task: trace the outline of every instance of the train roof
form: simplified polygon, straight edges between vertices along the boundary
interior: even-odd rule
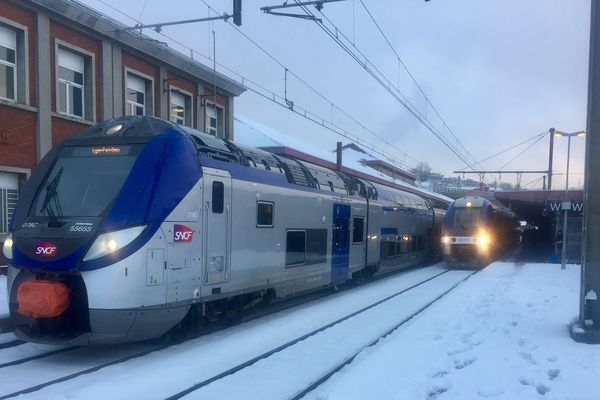
[[[391,178],[361,164],[356,150],[347,150],[344,156],[346,166],[339,172],[331,162],[299,151],[288,154],[275,153],[247,145],[248,135],[241,134],[241,144],[222,139],[191,128],[153,117],[126,116],[102,122],[87,129],[66,140],[65,144],[83,144],[90,141],[110,142],[115,140],[146,142],[154,136],[169,128],[174,128],[187,135],[194,143],[200,154],[207,157],[263,170],[276,174],[284,175],[290,183],[313,188],[377,199],[381,193],[381,199],[401,204],[422,204],[424,198],[446,205],[450,203],[450,199]],[[264,139],[265,133],[259,132]],[[255,130],[252,135],[258,136]],[[317,155],[324,153],[322,149]],[[305,144],[305,148],[311,145]],[[360,153],[362,157],[367,155]]]
[[[455,199],[452,205],[454,207],[481,207],[487,203],[491,204],[494,208],[500,212],[510,216],[517,219],[517,214],[493,197],[475,196],[470,195]],[[470,202],[470,205],[466,204]]]
[[[308,160],[330,169],[334,169],[336,153],[311,144],[263,125],[243,116],[235,116],[235,123],[236,141],[250,146],[263,148],[267,150],[275,151],[279,154],[287,154],[299,158]],[[375,160],[366,154],[349,147],[344,150],[343,157],[343,171],[357,177],[375,182],[387,187],[411,193],[448,206],[454,199],[391,177],[363,164],[364,160]]]

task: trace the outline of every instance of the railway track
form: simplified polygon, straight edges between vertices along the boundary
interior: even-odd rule
[[[61,348],[24,343],[0,337],[0,344],[15,342],[5,349],[0,349],[0,369],[4,382],[0,387],[0,399],[12,398],[20,395],[29,394],[35,398],[46,398],[49,392],[72,393],[74,387],[82,387],[82,382],[99,382],[94,378],[101,370],[110,370],[110,367],[119,368],[121,363],[134,371],[136,367],[142,368],[169,353],[169,347],[177,346],[202,347],[204,340],[216,340],[212,336],[219,336],[228,331],[244,330],[245,327],[238,326],[225,331],[217,332],[216,327],[212,332],[204,333],[205,337],[197,340],[189,339],[183,343],[169,344],[145,343],[116,346],[99,347],[69,347]],[[294,348],[308,339],[319,337],[333,328],[381,306],[405,294],[412,293],[415,289],[436,281],[443,275],[458,273],[454,271],[446,271],[439,268],[431,267],[409,272],[411,277],[403,289],[371,302],[360,309],[337,317],[329,322],[286,341],[282,340],[282,344],[247,358],[248,361],[231,366],[213,375],[198,379],[196,384],[185,387],[174,395],[171,394],[183,384],[170,386],[165,383],[162,394],[154,393],[153,398],[181,398],[187,395],[192,396],[241,372],[252,370],[253,366],[263,360],[269,360]],[[251,321],[242,325],[253,325],[260,328],[260,321]],[[29,380],[9,379],[16,376],[28,376]],[[263,315],[253,315],[248,320],[263,318]],[[26,356],[19,358],[16,354],[20,352]],[[189,378],[184,382],[193,383],[194,379]],[[13,357],[9,357],[7,351],[12,351]],[[282,311],[286,306],[278,306]],[[467,278],[461,275],[460,281]],[[50,392],[44,391],[46,387]]]
[[[417,315],[441,299],[459,284],[470,277],[475,271],[445,271],[378,301],[315,330],[192,386],[171,396],[169,400],[183,399],[228,398],[224,393],[232,393],[230,388],[241,388],[240,392],[232,395],[231,398],[257,398],[300,399],[324,382],[350,362],[360,353],[369,347],[374,345]],[[407,302],[408,296],[420,296],[423,300],[401,313],[394,319],[394,310],[398,310],[404,302]],[[455,279],[439,279],[440,275],[454,275]],[[432,292],[436,294],[432,300],[427,298]],[[270,381],[274,384],[263,384]]]

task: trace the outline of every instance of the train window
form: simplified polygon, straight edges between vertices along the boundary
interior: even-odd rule
[[[316,264],[325,263],[327,260],[327,247],[328,229],[306,229],[306,259],[305,264]]]
[[[301,265],[305,263],[306,257],[306,230],[287,230],[286,247],[286,266],[290,266]]]
[[[270,171],[271,169],[271,168],[267,162],[266,160],[261,160],[263,165],[264,165],[266,170]]]
[[[224,207],[224,186],[223,182],[217,181],[212,182],[212,212],[218,214],[223,213]]]
[[[364,217],[354,217],[353,220],[353,243],[363,243],[364,241]]]
[[[273,227],[273,213],[274,203],[270,202],[259,201],[257,204],[257,227]]]

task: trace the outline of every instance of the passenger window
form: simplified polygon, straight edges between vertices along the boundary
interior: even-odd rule
[[[291,230],[287,231],[286,250],[286,266],[301,265],[305,263],[306,253],[306,231],[302,230]]]
[[[274,204],[271,202],[265,202],[259,201],[257,204],[257,227],[273,227],[273,210]]]
[[[354,217],[353,220],[353,243],[360,243],[364,242],[364,218],[362,217]]]
[[[224,207],[224,186],[223,182],[217,181],[212,182],[212,212],[218,214],[223,213]]]

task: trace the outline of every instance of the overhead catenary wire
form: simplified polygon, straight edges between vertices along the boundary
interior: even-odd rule
[[[510,160],[503,165],[503,166],[499,168],[501,170],[518,158],[530,149],[538,142],[543,139],[545,135],[540,135],[540,137],[532,143]]]
[[[541,176],[527,183],[520,186],[521,189],[526,187],[534,183],[541,181],[545,176]]]
[[[451,143],[448,140],[412,103],[401,91],[397,89],[383,73],[371,62],[367,56],[362,53],[332,21],[321,11],[319,11],[323,17],[332,27],[327,26],[321,19],[321,21],[305,6],[300,3],[299,0],[294,0],[303,10],[308,15],[314,17],[313,21],[352,58],[361,66],[387,91],[425,127],[465,164],[470,168],[474,169],[472,163]],[[356,50],[356,54],[350,47],[350,46]],[[339,38],[344,38],[345,42]]]
[[[483,159],[478,162],[478,164],[482,162],[484,162],[501,155],[522,145],[532,140],[537,139],[544,136],[548,134],[550,132],[547,130],[543,132],[535,135],[519,143],[509,147]]]
[[[468,156],[474,161],[474,165],[479,165],[483,167],[468,150],[452,129],[451,129],[446,121],[437,109],[409,69],[404,61],[390,41],[368,7],[366,5],[363,0],[359,0],[361,4],[373,23],[376,27],[381,35],[396,57],[399,63],[410,78],[427,103],[432,109],[436,115],[440,120],[445,128],[449,131],[456,141],[463,149]],[[398,90],[400,86],[398,81]]]
[[[423,162],[413,157],[399,149],[399,148],[371,129],[367,127],[346,111],[337,105],[313,86],[308,83],[307,81],[291,70],[271,53],[238,27],[229,21],[228,20],[229,25],[233,28],[255,46],[268,57],[287,72],[287,73],[295,78],[307,88],[323,100],[331,105],[330,106],[340,112],[346,117],[363,129],[386,145],[390,147],[407,158],[409,158],[418,163],[423,163]],[[217,12],[206,0],[200,0],[214,12]]]
[[[367,154],[373,157],[372,153],[378,154],[391,164],[397,164],[402,168],[410,170],[411,166],[400,160],[392,154],[379,148],[365,139],[353,134],[320,116],[297,104],[294,104],[294,110],[286,106],[287,109],[304,118],[325,128],[326,129],[353,141],[362,146],[364,150],[368,150]],[[402,155],[404,159],[408,158],[418,163],[422,163],[421,161],[403,152],[391,143],[357,120],[326,97],[300,77],[291,71],[287,72],[297,79],[308,88],[319,96],[355,123],[362,129],[383,142],[389,148],[393,149],[397,152]],[[226,66],[220,63],[216,62],[219,67],[236,76],[247,90],[279,105],[283,105],[278,100],[283,99],[274,92]],[[211,61],[215,62],[211,57],[204,54],[161,32],[155,33],[186,49]],[[285,66],[255,41],[233,24],[229,24],[233,27],[262,51],[275,62],[283,68],[285,68]],[[134,18],[108,3],[104,0],[96,0],[116,12],[133,21],[137,21]],[[206,1],[202,1],[211,11],[216,12]]]

